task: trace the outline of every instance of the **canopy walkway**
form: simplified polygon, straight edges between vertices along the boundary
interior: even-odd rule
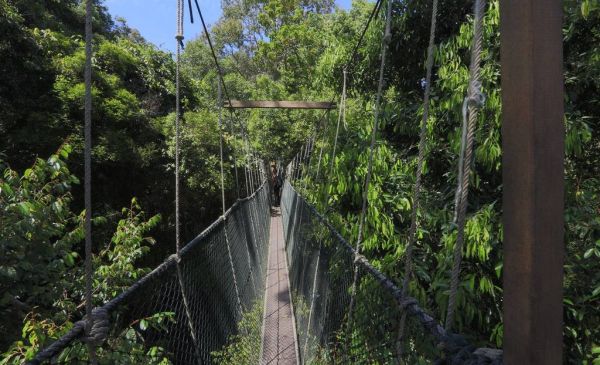
[[[378,123],[381,116],[386,55],[391,37],[392,1],[387,1],[373,128],[356,241],[351,245],[319,211],[299,193],[304,177],[311,175],[311,161],[317,158],[320,169],[322,150],[317,154],[314,146],[322,131],[318,129],[288,166],[281,201],[281,212],[271,209],[271,189],[264,166],[247,147],[245,176],[248,197],[239,199],[240,187],[237,183],[238,201],[226,211],[223,163],[223,143],[221,138],[221,172],[222,216],[186,246],[179,245],[179,143],[180,103],[178,67],[176,89],[176,253],[124,292],[92,311],[91,268],[91,211],[86,209],[86,318],[75,323],[70,331],[36,354],[30,364],[59,363],[236,364],[319,364],[323,363],[364,364],[428,363],[445,364],[499,364],[506,358],[511,363],[554,363],[560,324],[560,306],[562,223],[562,172],[564,134],[562,130],[562,75],[560,71],[560,2],[528,0],[524,11],[516,2],[504,1],[503,79],[505,131],[504,142],[505,284],[505,351],[476,347],[451,331],[461,262],[475,130],[479,110],[486,102],[479,77],[482,54],[482,25],[486,1],[474,0],[474,32],[469,85],[463,106],[462,140],[454,221],[457,231],[445,324],[427,312],[419,301],[409,295],[408,285],[411,275],[412,249],[415,244],[432,72],[437,0],[433,0],[431,30],[424,83],[424,102],[410,230],[405,257],[405,271],[401,283],[396,283],[361,254]],[[91,48],[86,49],[86,205],[89,209],[89,185],[91,89]],[[222,111],[222,86],[230,109],[241,107],[312,107],[305,103],[233,103],[228,94],[214,49],[213,57],[220,76],[218,110]],[[328,175],[333,170],[340,122],[345,117],[346,79],[349,64],[356,54],[357,47],[344,68],[344,84],[337,127]],[[177,65],[183,43],[183,0],[178,1]],[[87,1],[87,45],[91,42],[91,0]],[[378,0],[367,22],[365,30],[384,4]],[[313,107],[331,109],[334,103],[321,103]],[[539,54],[536,59],[529,50],[532,43]],[[210,37],[200,13],[205,33],[212,50]],[[523,77],[525,71],[536,77]],[[219,114],[219,129],[224,128]],[[552,340],[545,340],[547,330]],[[246,146],[247,136],[241,127]]]
[[[438,322],[424,312],[413,298],[401,295],[401,290],[362,256],[355,259],[360,271],[356,311],[363,314],[347,327],[355,254],[354,250],[324,218],[286,181],[282,199],[282,217],[270,208],[269,186],[265,183],[252,195],[235,203],[226,213],[192,241],[183,247],[179,255],[174,255],[127,290],[94,311],[97,320],[92,331],[98,344],[97,357],[118,362],[124,344],[134,332],[140,347],[131,352],[136,361],[152,364],[167,358],[173,364],[211,364],[223,359],[219,354],[235,334],[239,334],[251,343],[249,347],[240,349],[237,360],[249,364],[307,364],[318,360],[352,363],[367,350],[369,363],[389,364],[396,358],[396,336],[402,308],[411,314],[415,343],[434,345],[443,342],[448,347],[439,353],[439,359],[451,356],[461,363],[499,363],[502,351],[476,350],[461,339],[456,340],[448,336]],[[80,321],[63,337],[36,355],[32,363],[80,363],[85,341],[89,341],[84,332],[85,321]],[[364,332],[368,340],[365,344],[351,339],[347,342],[338,340],[355,331]],[[264,316],[252,317],[253,308],[264,306]],[[226,246],[230,247],[231,257],[227,254]]]
[[[289,164],[281,201],[281,210],[271,207],[271,188],[262,171],[260,185],[254,193],[238,201],[198,236],[129,288],[102,306],[93,310],[93,324],[88,336],[85,330],[86,320],[77,321],[70,331],[39,353],[28,364],[92,363],[100,359],[103,363],[211,364],[216,363],[275,364],[346,363],[395,364],[404,352],[406,362],[429,361],[444,364],[501,364],[502,350],[476,349],[459,336],[449,333],[411,297],[355,250],[326,219],[296,191],[292,184],[308,167],[309,158]],[[399,343],[398,334],[403,314],[408,314],[410,333]],[[92,360],[85,350],[86,345],[94,346],[96,359]],[[352,281],[357,272],[358,281]],[[351,316],[352,310],[360,315]],[[311,153],[307,147],[305,157]]]

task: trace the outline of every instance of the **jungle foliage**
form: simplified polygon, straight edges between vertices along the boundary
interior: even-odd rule
[[[0,351],[6,351],[5,364],[31,355],[32,351],[65,331],[82,314],[82,195],[83,46],[83,8],[80,1],[0,0],[0,166],[3,171],[0,181],[0,316],[10,319],[0,324]],[[173,251],[174,62],[172,56],[149,43],[123,20],[113,20],[100,0],[96,2],[94,21],[94,200],[97,301],[107,300]],[[222,67],[229,97],[237,99],[339,100],[343,70],[373,5],[365,0],[355,0],[348,11],[337,9],[332,0],[225,0],[221,19],[210,29]],[[600,364],[600,72],[600,5],[597,0],[566,0],[564,20],[566,161],[565,364]],[[423,92],[421,84],[429,32],[431,0],[395,1],[391,52],[386,73],[385,103],[370,189],[364,255],[397,282],[401,282],[410,216]],[[440,3],[425,168],[414,273],[410,291],[435,318],[443,318],[448,296],[450,258],[456,235],[452,220],[460,135],[461,106],[466,92],[472,27],[471,0],[448,0]],[[501,110],[499,74],[499,1],[491,0],[486,13],[482,80],[486,101],[478,125],[456,328],[477,345],[502,346],[502,241]],[[366,174],[383,27],[382,15],[372,24],[348,71],[348,106],[332,171],[309,175],[305,192],[351,242],[356,239],[363,181]],[[219,132],[217,128],[216,91],[217,75],[205,37],[187,41],[183,56],[182,209],[184,239],[191,238],[219,214]],[[251,146],[265,159],[289,161],[310,136],[318,135],[316,150],[323,148],[322,172],[329,168],[337,112],[252,110],[225,114],[228,202],[235,198],[233,155],[242,169],[246,146],[241,131],[248,133]],[[235,350],[222,352],[223,359],[236,359]]]

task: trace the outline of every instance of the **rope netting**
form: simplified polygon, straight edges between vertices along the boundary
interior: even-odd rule
[[[357,255],[355,250],[316,209],[298,194],[290,182],[286,180],[282,195],[282,213],[284,234],[289,265],[289,273],[301,363],[395,364],[401,361],[408,364],[428,363],[447,364],[501,364],[502,354],[501,350],[478,349],[468,344],[462,337],[446,332],[439,322],[425,312],[414,298],[404,295],[399,287],[361,255]],[[403,313],[407,314],[406,328],[401,350],[397,347],[397,335]],[[352,320],[347,328],[355,267],[358,271]]]
[[[254,336],[253,341],[259,344],[262,321],[261,313],[253,314],[258,308],[262,309],[262,299],[264,295],[268,242],[270,226],[270,195],[268,183],[264,183],[253,195],[239,200],[222,216],[197,237],[180,250],[179,256],[174,254],[124,292],[94,311],[106,314],[107,337],[96,350],[97,361],[101,364],[209,364],[217,362],[227,362],[227,347],[232,345],[235,335]],[[84,329],[85,321],[78,321],[67,334],[37,354],[31,364],[50,363],[89,363],[89,358],[85,349]],[[254,348],[244,351],[238,348],[235,355],[248,363],[258,363],[259,352]],[[234,286],[233,271],[237,277],[239,299]],[[231,252],[230,258],[226,248],[227,238]],[[177,265],[181,271],[180,282],[177,272]],[[190,328],[196,332],[193,337]]]

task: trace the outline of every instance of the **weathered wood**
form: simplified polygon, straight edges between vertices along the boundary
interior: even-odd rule
[[[336,109],[336,103],[332,102],[322,102],[300,101],[276,101],[258,100],[254,101],[248,100],[231,100],[231,105],[228,100],[224,102],[224,107],[233,109],[244,108],[268,108],[291,109]]]
[[[264,303],[262,341],[260,360],[260,365],[272,365],[276,364],[287,365],[295,365],[300,364],[293,305],[291,297],[282,221],[279,209],[272,210],[269,248],[265,298]]]
[[[562,307],[564,231],[564,127],[562,48],[562,0],[500,0],[502,102],[504,247],[504,364],[548,364],[562,364]]]

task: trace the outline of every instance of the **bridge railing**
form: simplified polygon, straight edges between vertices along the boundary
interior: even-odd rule
[[[402,296],[400,288],[389,278],[376,268],[364,256],[356,255],[354,249],[318,211],[310,204],[286,181],[282,196],[282,214],[286,249],[290,270],[290,280],[298,337],[299,354],[303,363],[395,364],[401,359],[406,363],[415,364],[435,362],[439,364],[501,364],[501,350],[476,349],[459,336],[447,333],[436,320],[425,312],[414,298]],[[348,318],[355,265],[358,271],[358,281],[351,319]],[[398,341],[401,316],[405,310],[408,315],[403,341]]]
[[[266,183],[251,196],[235,203],[227,212],[181,250],[179,257],[172,255],[159,266],[122,293],[96,310],[105,317],[99,321],[107,335],[96,351],[100,363],[190,364],[213,363],[215,352],[222,351],[232,337],[240,332],[238,326],[243,317],[257,306],[262,307],[266,271],[268,238],[270,223],[270,191]],[[89,359],[85,348],[84,321],[78,321],[68,333],[37,354],[31,365],[46,362],[57,363],[88,363]],[[257,334],[260,341],[261,318],[259,314],[254,321],[245,324],[242,335]],[[248,351],[242,354],[237,353],[250,363],[258,362],[258,351]]]

